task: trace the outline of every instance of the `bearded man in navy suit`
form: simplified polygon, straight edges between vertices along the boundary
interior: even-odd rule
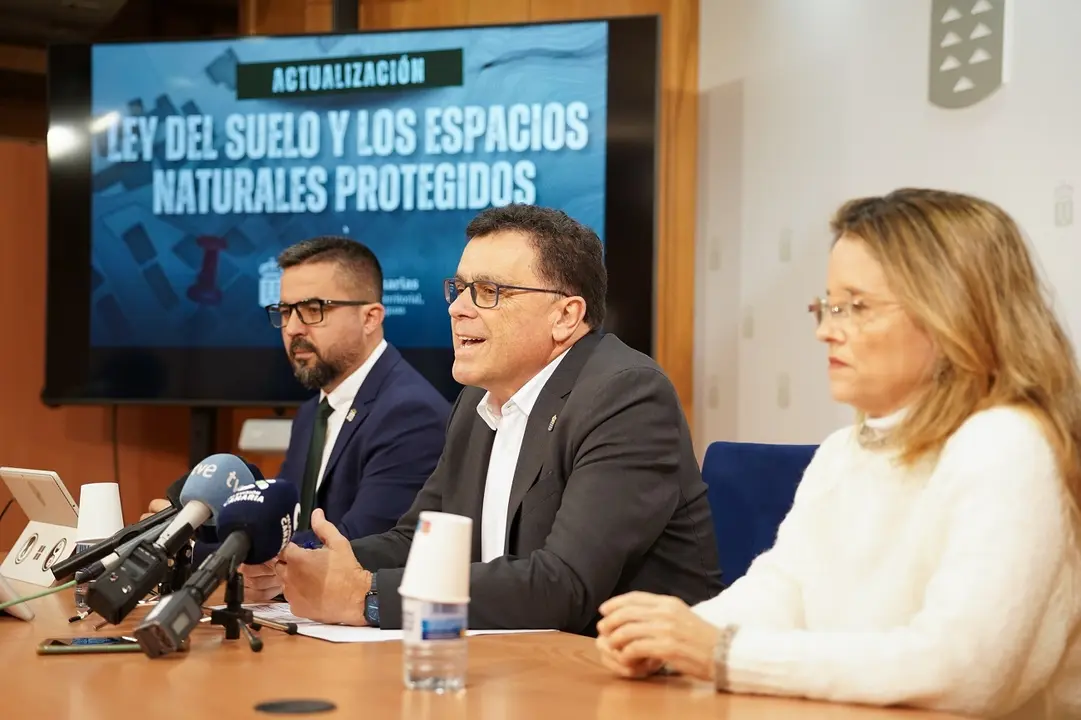
[[[319,393],[300,408],[293,421],[290,443],[279,476],[297,483],[301,493],[300,531],[292,539],[299,544],[317,540],[310,529],[310,514],[317,506],[345,537],[356,539],[388,531],[408,509],[435,466],[442,451],[450,403],[383,338],[382,271],[376,256],[364,245],[348,238],[318,237],[301,242],[283,251],[277,261],[282,270],[280,302],[267,308],[272,325],[281,329],[284,345],[298,381]],[[269,568],[245,568],[246,598],[258,602],[261,570],[274,574]]]
[[[305,240],[284,250],[277,259],[282,270],[280,302],[266,308],[271,323],[281,330],[284,346],[298,381],[319,393],[300,407],[293,421],[287,454],[277,477],[296,483],[301,495],[299,530],[292,540],[302,546],[318,541],[310,529],[311,512],[317,507],[346,538],[358,539],[390,530],[410,507],[421,487],[435,468],[443,448],[450,403],[383,338],[382,267],[370,249],[353,239],[323,236]],[[263,602],[279,594],[272,563],[242,567],[247,602]],[[168,500],[155,500],[149,508],[152,513],[168,506]],[[196,559],[210,549],[196,545]]]

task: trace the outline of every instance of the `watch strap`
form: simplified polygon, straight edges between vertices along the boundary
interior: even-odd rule
[[[366,623],[372,627],[380,627],[379,606],[379,600],[377,586],[377,573],[371,573],[371,585],[365,597],[365,601],[364,614]]]

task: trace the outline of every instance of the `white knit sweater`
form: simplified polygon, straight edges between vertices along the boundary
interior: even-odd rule
[[[997,408],[973,415],[952,437],[937,459],[907,470],[894,462],[892,453],[861,448],[852,427],[834,433],[821,445],[798,488],[794,506],[780,527],[775,546],[754,560],[747,574],[715,598],[695,606],[696,612],[716,625],[737,624],[728,655],[727,676],[730,691],[881,705],[900,704],[988,717],[1034,720],[1081,718],[1081,558],[1065,492],[1050,445],[1034,419],[1017,409]]]

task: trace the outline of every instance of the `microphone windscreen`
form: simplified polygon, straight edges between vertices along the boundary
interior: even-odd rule
[[[297,525],[300,510],[298,490],[293,483],[283,480],[257,480],[253,488],[239,490],[228,498],[222,507],[218,518],[217,529],[218,539],[223,540],[234,531],[246,532],[250,540],[250,550],[243,562],[247,564],[265,563],[277,556],[290,540]]]
[[[225,502],[236,490],[254,485],[255,479],[245,463],[234,455],[222,453],[209,456],[194,467],[187,477],[180,495],[182,506],[194,501],[202,502],[211,509],[211,517],[206,523],[214,524],[221,509]]]
[[[166,490],[166,497],[175,508],[180,509],[182,508],[181,494],[186,483],[188,475],[184,475],[179,478],[170,485]]]
[[[209,525],[205,523],[195,530],[194,538],[199,542],[209,544],[215,544],[219,542],[215,525]]]
[[[255,464],[249,462],[241,456],[238,455],[237,458],[241,460],[245,464],[256,480],[263,480],[265,477],[260,468]]]

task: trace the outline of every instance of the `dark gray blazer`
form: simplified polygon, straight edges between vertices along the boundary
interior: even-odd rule
[[[477,629],[547,628],[594,636],[599,605],[613,596],[635,590],[674,595],[693,605],[722,591],[721,575],[707,495],[684,416],[673,386],[652,358],[631,349],[613,335],[593,333],[573,345],[542,390],[530,414],[512,485],[507,522],[506,556],[481,564],[481,511],[488,462],[495,434],[475,410],[485,391],[468,387],[460,394],[449,419],[445,445],[439,462],[411,507],[392,530],[351,542],[360,565],[376,573],[382,628],[401,628],[401,599],[397,592],[420,511],[435,510],[473,518],[470,626]]]

